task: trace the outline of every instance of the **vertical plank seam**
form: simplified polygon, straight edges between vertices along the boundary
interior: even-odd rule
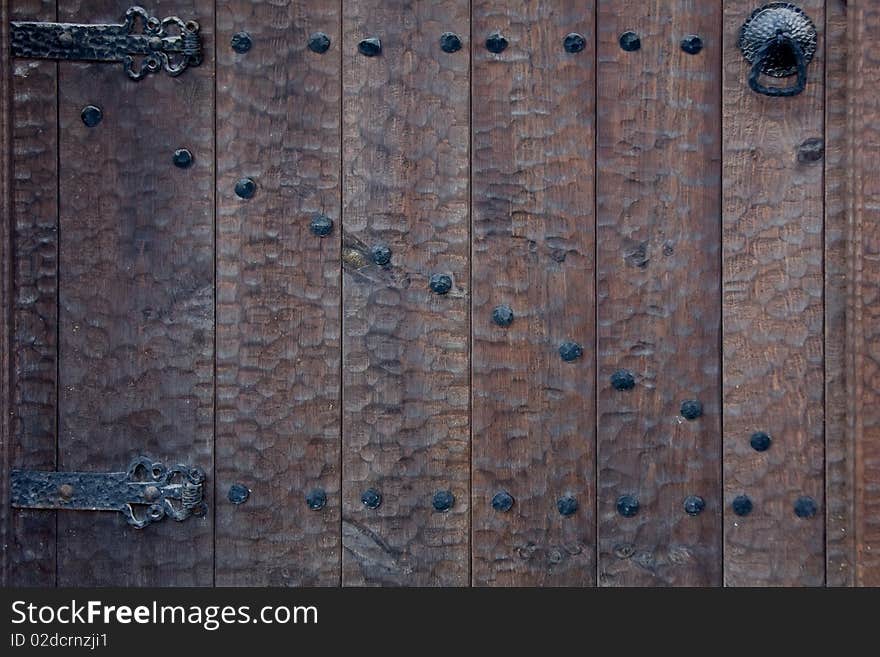
[[[826,171],[823,165],[820,177],[822,210],[821,243],[821,267],[822,271],[821,282],[822,311],[821,316],[822,326],[821,330],[823,351],[822,359],[822,483],[823,507],[825,511],[822,524],[823,576],[822,580],[827,588],[828,578],[828,523],[824,520],[827,516],[828,503],[827,488],[828,484],[827,469],[827,397],[824,383],[827,379],[827,346],[825,342],[826,330],[826,295],[827,267],[825,253],[825,246],[827,242],[827,222]],[[820,133],[824,141],[826,136],[827,116],[827,103],[828,89],[827,85],[828,53],[827,47],[828,21],[828,10],[826,5],[823,17],[823,26],[821,50],[823,54],[822,79],[822,125]]]
[[[846,130],[848,175],[847,180],[847,226],[849,270],[847,312],[847,343],[851,350],[846,359],[852,373],[853,388],[848,397],[850,438],[848,442],[852,445],[853,544],[854,582],[857,586],[861,579],[861,568],[859,554],[859,546],[861,533],[860,510],[863,499],[860,483],[861,468],[860,449],[862,443],[863,427],[861,421],[861,401],[863,391],[862,362],[863,335],[861,330],[862,312],[861,302],[862,240],[860,203],[856,200],[860,192],[856,176],[855,121],[856,75],[861,65],[861,49],[853,47],[847,55],[847,125]],[[861,23],[858,19],[861,14],[861,7],[851,7],[847,27],[856,39],[862,37]],[[852,39],[848,39],[848,43],[859,43]]]
[[[55,242],[56,258],[55,274],[56,278],[55,293],[56,308],[55,325],[55,410],[54,429],[55,451],[55,471],[61,470],[60,436],[61,394],[60,378],[61,338],[61,224],[61,135],[60,108],[60,82],[61,68],[57,60],[54,64],[55,72],[55,107],[56,135],[55,140],[56,162],[55,180],[56,184],[55,205],[55,218],[56,238]],[[59,536],[59,526],[58,511],[53,511],[54,519],[54,562],[55,568],[54,587],[58,586],[60,582]],[[55,1],[55,21],[60,22],[59,0]]]
[[[725,149],[724,144],[724,56],[726,44],[725,21],[723,5],[718,18],[719,22],[718,29],[719,38],[717,63],[718,67],[718,83],[719,89],[718,108],[719,142],[718,146],[719,158],[719,178],[718,195],[720,212],[718,217],[720,242],[718,246],[718,292],[719,296],[718,317],[718,388],[720,441],[718,441],[719,459],[719,483],[718,498],[721,529],[718,533],[720,566],[720,587],[725,588],[725,543],[726,523],[724,451],[725,443],[724,362],[724,225],[724,213],[725,209],[724,194]]]
[[[12,407],[12,288],[13,220],[12,205],[13,201],[12,190],[13,173],[12,142],[12,61],[9,48],[9,1],[0,0],[0,57],[5,64],[0,72],[0,136],[3,151],[0,155],[0,182],[2,214],[0,233],[3,239],[0,278],[0,295],[2,302],[2,334],[0,338],[0,364],[2,368],[0,386],[0,456],[0,504],[4,505],[0,517],[0,571],[0,584],[7,587],[9,579],[9,567],[8,548],[12,520],[8,497],[8,482],[12,453],[12,421],[10,411]]]
[[[473,20],[473,0],[468,2],[468,116],[469,124],[468,129],[468,252],[469,256],[468,263],[468,393],[468,449],[469,485],[468,498],[469,502],[468,515],[468,579],[469,587],[474,587],[473,548],[474,539],[473,522],[474,495],[473,476],[473,444],[474,440],[473,419],[474,394],[473,387],[473,348],[475,337],[473,324],[474,284],[473,266],[474,256],[473,227],[473,136],[474,130],[473,107],[473,37],[474,33]]]
[[[594,386],[593,395],[594,399],[593,412],[593,480],[592,484],[594,537],[593,543],[594,565],[594,587],[600,587],[599,540],[599,462],[598,458],[599,440],[598,412],[599,408],[599,318],[598,292],[599,288],[598,249],[598,173],[599,169],[598,152],[598,132],[599,126],[598,115],[599,99],[598,95],[599,73],[599,4],[602,0],[596,0],[593,4],[593,98],[594,102],[593,111],[593,251],[594,328],[593,369]]]
[[[339,217],[340,229],[338,233],[339,255],[339,308],[338,312],[339,332],[338,344],[339,356],[338,378],[339,392],[339,447],[338,451],[339,485],[338,489],[339,507],[339,588],[343,588],[343,561],[344,547],[343,520],[345,481],[343,472],[344,464],[344,377],[344,301],[344,290],[345,280],[342,255],[344,243],[344,116],[344,91],[343,87],[344,65],[344,18],[345,4],[344,0],[339,0],[339,78],[338,82],[339,94],[339,116],[338,120],[339,132],[339,175],[338,179],[339,201]]]
[[[213,320],[213,368],[212,383],[213,387],[212,442],[212,498],[213,502],[212,515],[212,584],[216,587],[217,575],[217,509],[218,505],[217,468],[217,417],[218,413],[217,374],[218,332],[217,315],[218,277],[219,244],[218,225],[218,173],[217,124],[217,108],[218,40],[219,36],[217,15],[219,3],[213,2],[213,62],[214,66],[213,85],[213,198],[212,202],[213,214],[213,254],[213,295],[212,304]]]

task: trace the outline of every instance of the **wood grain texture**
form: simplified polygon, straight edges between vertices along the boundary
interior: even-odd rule
[[[525,586],[592,585],[595,581],[595,483],[594,476],[595,420],[593,345],[595,341],[594,238],[594,28],[592,3],[558,0],[515,3],[481,0],[473,2],[473,389],[473,584],[478,585]],[[582,344],[584,356],[572,362],[562,361],[558,349],[565,340]],[[511,306],[515,319],[506,329],[493,322],[493,309],[502,303]],[[510,42],[506,51],[496,55],[486,48],[485,39],[497,30]],[[585,37],[586,47],[579,53],[565,52],[564,36],[575,31]],[[516,500],[507,513],[493,510],[492,497],[503,490]],[[575,514],[563,517],[557,509],[557,500],[572,496],[579,505]]]
[[[12,538],[14,532],[12,525],[13,512],[10,507],[9,473],[12,459],[12,409],[11,388],[13,380],[12,355],[11,345],[13,328],[12,311],[13,288],[12,283],[13,260],[12,239],[13,230],[12,207],[12,84],[11,80],[9,10],[8,0],[0,0],[0,311],[0,408],[0,473],[0,586],[8,586],[11,579],[11,564],[17,565],[21,560]]]
[[[823,84],[824,30],[819,30],[819,49],[809,68],[805,92],[789,98],[771,98],[754,93],[747,85],[748,66],[737,46],[739,28],[755,7],[751,0],[730,0],[724,4],[725,50],[723,64],[724,131],[723,312],[725,539],[725,582],[730,585],[822,585],[825,579],[823,462],[823,194],[821,161],[799,162],[798,149],[807,139],[823,137],[824,88]],[[819,27],[824,25],[824,1],[805,0],[799,4]],[[812,518],[795,516],[794,503],[803,495],[814,499],[819,512]],[[759,430],[768,433],[773,441],[768,451],[758,452],[750,448],[750,436]],[[754,510],[743,518],[730,509],[734,497],[748,495]]]
[[[60,383],[59,470],[123,471],[133,456],[143,454],[167,464],[186,463],[213,473],[213,299],[214,253],[213,220],[213,3],[209,0],[156,0],[149,9],[159,16],[177,15],[201,22],[206,62],[173,79],[161,72],[139,82],[129,80],[119,64],[61,63],[59,84],[60,152]],[[213,583],[212,514],[178,523],[167,519],[142,531],[129,527],[120,513],[59,513],[59,585],[205,585]],[[130,4],[129,0],[63,0],[58,4],[61,21],[109,22],[118,21]],[[88,103],[103,108],[103,121],[93,128],[85,127],[79,113]],[[172,152],[181,146],[191,150],[195,159],[191,169],[179,169],[172,164]]]
[[[854,584],[853,478],[854,468],[850,397],[853,393],[849,354],[849,334],[847,330],[847,313],[849,270],[847,219],[847,73],[848,57],[847,2],[843,0],[827,0],[826,5],[825,30],[826,57],[825,68],[825,198],[824,260],[825,280],[824,304],[825,314],[825,435],[826,525],[826,583],[830,586],[850,586]]]
[[[880,128],[877,123],[880,110],[877,88],[880,83],[880,57],[868,46],[880,40],[880,6],[873,2],[857,0],[848,4],[848,42],[855,45],[849,51],[847,101],[848,105],[849,201],[850,287],[848,297],[848,323],[851,328],[848,343],[854,383],[851,394],[852,435],[854,446],[854,501],[855,583],[862,586],[880,586],[880,183],[877,173],[880,168]]]
[[[720,295],[719,255],[720,231],[720,3],[667,0],[639,3],[599,0],[597,141],[598,341],[598,568],[600,585],[718,585],[721,579],[720,470],[720,382],[719,359]],[[638,499],[639,510],[633,517],[621,517],[616,502],[623,495]],[[627,391],[614,388],[610,378],[621,369],[632,373],[636,385]],[[696,55],[684,53],[679,42],[690,34],[700,35],[705,47]],[[632,52],[621,49],[619,38],[626,30],[638,33],[642,47]],[[689,421],[682,415],[681,404],[690,399],[702,403],[702,416]],[[701,496],[706,508],[698,515],[688,515],[683,506],[688,496]]]
[[[57,64],[53,62],[17,59],[12,62],[12,153],[14,165],[12,197],[12,284],[12,365],[14,376],[11,385],[11,467],[54,470],[56,465],[58,249],[57,126]],[[11,512],[11,532],[5,542],[12,565],[8,583],[17,586],[50,586],[56,582],[56,513],[51,511],[20,510]],[[56,20],[56,4],[53,0],[14,2],[9,11],[13,20]]]
[[[344,3],[343,98],[343,514],[343,584],[464,585],[469,581],[469,359],[468,169],[469,165],[469,2],[462,0],[411,3],[401,0],[348,0]],[[451,55],[440,50],[440,35],[447,31],[458,33],[466,47]],[[381,38],[382,54],[374,58],[359,54],[357,44],[366,37]],[[438,295],[428,288],[432,274],[448,274],[454,283],[448,294]],[[389,246],[393,254],[389,266],[374,265],[369,250],[380,243]],[[447,512],[436,512],[431,505],[434,493],[449,490],[456,502]],[[359,499],[367,488],[379,489],[384,499],[379,509],[367,509]]]
[[[338,585],[340,580],[340,238],[340,3],[323,0],[258,3],[241,0],[218,3],[217,138],[222,147],[218,152],[217,357],[217,485],[216,576],[218,585]],[[319,214],[334,220],[334,233],[321,239],[310,230],[310,221]],[[235,181],[249,176],[258,184],[254,197],[245,201],[234,194]],[[308,50],[309,35],[321,31],[331,38],[331,48],[322,55]],[[246,30],[254,44],[249,52],[239,54],[230,47],[233,34]],[[237,507],[227,498],[230,486],[239,483],[252,491],[247,502]],[[328,501],[323,509],[311,510],[305,496],[317,488],[324,489]]]

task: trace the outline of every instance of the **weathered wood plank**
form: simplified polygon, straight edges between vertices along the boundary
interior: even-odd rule
[[[853,481],[853,451],[850,398],[853,383],[848,356],[847,312],[849,271],[847,228],[847,67],[849,46],[847,38],[847,4],[845,0],[827,0],[826,5],[825,32],[826,55],[825,72],[825,232],[824,266],[825,272],[825,381],[826,581],[829,586],[851,586],[854,582]]]
[[[767,97],[753,92],[746,83],[750,67],[736,45],[740,27],[756,6],[749,0],[730,0],[724,3],[725,51],[723,69],[724,126],[723,315],[725,539],[725,582],[730,585],[819,585],[825,582],[823,459],[823,209],[822,162],[808,140],[823,138],[824,87],[823,82],[824,30],[819,30],[819,49],[808,70],[806,91],[794,97]],[[819,27],[824,25],[824,1],[805,0],[799,4]],[[770,436],[770,447],[762,452],[751,447],[755,433]]]
[[[13,261],[12,240],[13,229],[12,208],[12,84],[11,80],[9,12],[8,0],[0,0],[0,264],[0,307],[2,314],[0,321],[0,396],[0,489],[0,585],[7,586],[11,578],[10,565],[21,560],[18,554],[19,548],[12,537],[14,531],[12,525],[13,512],[10,508],[9,474],[12,458],[12,410],[11,389],[13,373],[11,344],[13,327],[12,316],[13,287],[12,282]]]
[[[13,170],[11,211],[12,223],[12,259],[2,261],[12,265],[12,345],[11,418],[10,467],[53,470],[56,466],[58,237],[57,138],[57,66],[54,62],[16,59],[12,63],[12,98],[11,127]],[[4,542],[10,564],[8,584],[16,586],[52,586],[56,580],[56,513],[51,511],[16,510],[11,512],[10,534]],[[15,2],[9,11],[11,20],[56,20],[56,4],[54,0]]]
[[[469,143],[469,3],[464,0],[442,0],[430,3],[378,0],[351,0],[344,3],[343,98],[343,584],[464,585],[469,580],[469,321],[468,193]],[[458,34],[466,48],[452,54],[441,50],[440,36],[447,31]],[[377,57],[359,54],[358,43],[366,38],[380,38],[382,51]],[[370,488],[382,493],[382,504],[373,510],[361,502],[362,495]],[[435,493],[442,492],[437,503],[444,507],[443,491],[451,492],[455,501],[445,513],[432,508]],[[389,247],[390,263],[381,266],[372,258],[373,247]],[[451,282],[448,294],[433,293],[428,284],[434,275],[437,290]]]
[[[531,586],[590,585],[595,582],[595,490],[594,467],[595,432],[594,158],[594,8],[592,2],[553,0],[519,3],[479,0],[473,4],[473,376],[473,582],[477,585]],[[567,363],[560,357],[559,346],[568,341],[580,344],[583,356]],[[497,31],[509,44],[502,53],[490,52],[485,40]],[[572,37],[575,52],[567,52],[563,41],[572,32],[583,36],[583,43]],[[512,309],[513,321],[508,325],[502,308],[496,321],[492,315],[501,305]]]
[[[850,391],[852,424],[854,509],[852,517],[855,549],[854,582],[862,586],[880,586],[880,355],[880,217],[880,183],[877,173],[880,168],[880,98],[876,95],[880,81],[880,59],[870,46],[880,40],[880,7],[874,2],[856,0],[848,3],[848,43],[853,44],[848,53],[848,84],[847,88],[848,120],[847,131],[849,159],[849,248],[850,260],[847,317],[850,334],[847,341],[853,384]]]
[[[175,15],[200,21],[207,54],[203,64],[174,79],[161,72],[139,82],[128,80],[120,65],[69,63],[60,64],[60,353],[59,470],[124,470],[132,456],[144,454],[167,464],[186,463],[213,473],[213,299],[214,253],[213,220],[213,3],[209,0],[156,0],[149,9],[160,17]],[[59,585],[204,585],[213,583],[212,514],[178,523],[167,520],[141,531],[128,527],[120,514],[59,512]],[[60,19],[70,22],[116,22],[130,5],[129,0],[63,0],[59,5]],[[103,120],[94,127],[84,126],[80,110],[91,103],[103,109]],[[191,168],[174,167],[172,154],[183,146],[195,155]]]
[[[603,585],[717,585],[721,582],[720,443],[720,124],[720,3],[695,3],[688,0],[666,0],[634,4],[617,0],[599,0],[597,165],[598,317],[598,532],[599,583]],[[701,50],[691,38],[686,53],[681,41],[694,34],[701,39]]]
[[[217,359],[217,479],[216,576],[218,585],[338,585],[340,580],[340,237],[340,1],[315,0],[266,3],[230,0],[218,4],[217,139],[222,148],[218,150]],[[251,199],[241,199],[233,192],[238,179],[253,178],[257,190]],[[321,238],[310,229],[311,222],[322,215],[335,223],[330,234]],[[320,32],[330,37],[329,49],[319,54],[308,47],[310,36]],[[227,497],[235,484],[251,490],[248,500],[238,507]],[[235,34],[248,33],[252,47],[245,53],[230,47]]]

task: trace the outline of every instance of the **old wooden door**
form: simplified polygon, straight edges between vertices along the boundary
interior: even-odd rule
[[[873,0],[807,0],[769,5],[784,23],[741,45],[742,27],[761,5],[753,0],[436,0],[150,0],[143,11],[122,0],[3,0],[2,449],[0,508],[4,581],[12,585],[880,585],[880,380],[878,374],[880,277],[878,60],[864,44],[880,37],[880,10]],[[772,65],[791,77],[758,76]]]

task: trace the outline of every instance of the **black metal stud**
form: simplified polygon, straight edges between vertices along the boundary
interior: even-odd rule
[[[333,229],[333,220],[324,215],[321,214],[314,216],[310,223],[310,229],[316,236],[323,237],[330,235]]]
[[[630,52],[639,50],[641,46],[640,38],[638,34],[632,31],[627,31],[620,35],[619,40],[620,47],[625,51]]]
[[[745,495],[741,495],[736,497],[735,497],[732,503],[732,508],[735,514],[739,516],[747,516],[753,509],[753,504],[749,497]]]
[[[687,420],[691,421],[703,416],[703,406],[700,401],[691,399],[692,400],[686,400],[681,403],[680,411],[682,416]]]
[[[231,41],[231,46],[234,51],[240,54],[244,54],[251,50],[253,43],[251,36],[246,32],[242,31],[233,35]]]
[[[238,505],[245,503],[248,499],[250,494],[250,490],[242,484],[238,483],[233,483],[228,490],[228,498],[231,503]]]
[[[375,37],[371,37],[362,40],[358,45],[358,49],[361,54],[368,57],[374,57],[381,54],[382,48],[380,39]]]
[[[449,510],[454,506],[455,498],[452,492],[448,490],[442,490],[435,493],[432,500],[432,504],[434,509],[439,512],[445,512]]]
[[[680,41],[680,46],[683,51],[688,54],[694,55],[700,52],[703,48],[703,42],[700,36],[696,35],[687,35]]]
[[[326,492],[320,488],[315,488],[308,492],[305,498],[309,509],[314,510],[320,510],[326,505],[327,499]]]
[[[193,162],[193,158],[192,153],[187,149],[181,148],[174,151],[172,160],[174,165],[180,168],[187,168],[191,166]]]
[[[797,517],[802,518],[810,518],[816,515],[818,508],[816,501],[812,498],[807,496],[802,496],[797,499],[794,504],[794,512]]]
[[[429,284],[430,289],[436,294],[443,295],[447,294],[452,288],[452,280],[450,276],[446,274],[434,274],[430,277]]]
[[[563,516],[570,516],[577,512],[579,506],[577,500],[570,496],[561,497],[557,502],[557,511]]]
[[[365,491],[364,492],[361,497],[361,501],[364,506],[370,509],[376,509],[382,504],[382,494],[377,490],[372,488]]]
[[[583,349],[579,344],[571,341],[566,341],[561,344],[559,348],[559,354],[563,361],[570,362],[580,358],[583,354]]]
[[[440,40],[440,45],[442,50],[447,53],[453,53],[459,51],[462,47],[462,43],[461,38],[456,34],[451,32],[442,33]]]
[[[256,183],[250,178],[242,178],[235,184],[235,194],[243,199],[249,199],[254,196],[256,189]]]
[[[621,391],[630,390],[635,387],[635,378],[632,372],[622,369],[613,373],[610,379],[612,387],[616,390]]]
[[[750,441],[750,445],[755,451],[762,452],[768,450],[771,445],[772,439],[766,432],[760,431],[752,434]]]
[[[703,498],[695,495],[690,495],[684,501],[683,506],[685,511],[688,515],[695,516],[700,514],[705,508],[705,502]]]
[[[808,138],[798,146],[797,156],[798,163],[805,164],[821,161],[824,156],[825,152],[825,146],[823,138]]]
[[[308,48],[313,52],[319,54],[323,54],[327,52],[331,44],[331,40],[329,36],[321,31],[311,34],[308,40]]]
[[[493,53],[498,54],[504,51],[508,46],[508,40],[498,32],[494,32],[487,37],[485,44],[487,49]]]
[[[381,245],[376,245],[371,248],[371,257],[376,265],[384,266],[390,263],[392,252],[390,248],[386,245],[380,244]]]
[[[81,118],[84,124],[88,127],[94,127],[100,123],[103,117],[103,113],[100,107],[92,105],[86,105],[81,112]]]
[[[575,33],[570,33],[564,37],[563,45],[566,52],[574,54],[583,51],[586,45],[586,40],[581,34]]]
[[[639,510],[639,502],[637,498],[631,495],[622,495],[617,499],[616,506],[618,512],[621,516],[629,518],[635,516]]]
[[[506,491],[500,491],[493,496],[491,503],[494,510],[500,512],[506,512],[510,510],[514,503],[514,499],[512,495]]]
[[[493,309],[492,316],[493,322],[500,327],[508,327],[512,324],[514,317],[512,309],[509,305],[503,304],[497,306]]]

